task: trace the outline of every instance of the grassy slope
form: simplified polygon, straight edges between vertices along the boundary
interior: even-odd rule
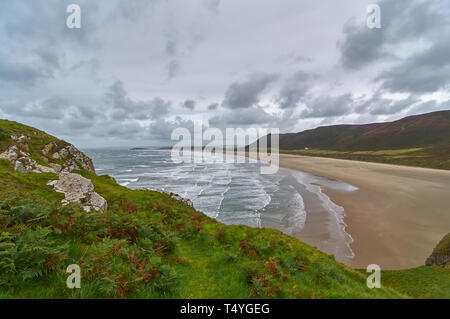
[[[321,127],[303,132],[280,135],[280,152],[301,155],[326,157],[415,166],[443,169],[450,169],[450,111],[440,111],[431,113],[408,117],[394,122],[366,124],[362,125],[338,125]],[[306,146],[311,150],[305,150]]]
[[[62,195],[54,192],[44,184],[57,176],[50,174],[23,174],[15,172],[9,162],[0,159],[0,297],[7,298],[102,298],[106,297],[129,298],[247,298],[255,297],[284,298],[360,298],[449,297],[450,273],[448,269],[432,267],[384,273],[382,279],[383,288],[370,290],[365,285],[366,274],[336,262],[334,258],[276,230],[251,228],[244,226],[226,226],[163,194],[149,191],[134,191],[123,187],[107,176],[98,176],[84,171],[80,173],[93,181],[96,191],[108,200],[109,210],[104,214],[85,214],[79,207],[71,206],[63,208],[59,205]],[[65,267],[73,263],[80,264],[83,275],[81,290],[70,290],[65,287]],[[36,142],[36,150],[44,146]],[[44,137],[45,143],[53,137]]]
[[[449,233],[440,241],[433,251],[433,253],[437,254],[446,255],[450,255],[450,233]]]

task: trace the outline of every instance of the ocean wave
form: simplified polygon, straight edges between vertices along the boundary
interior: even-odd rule
[[[316,194],[321,202],[325,210],[329,212],[331,216],[335,218],[336,224],[329,224],[329,229],[331,236],[333,236],[335,241],[342,241],[347,248],[347,252],[346,257],[353,258],[355,255],[351,248],[351,244],[355,241],[354,240],[351,235],[346,232],[346,223],[344,222],[345,212],[344,208],[334,203],[323,191],[323,185],[316,185],[312,182],[321,182],[326,184],[327,180],[320,180],[320,178],[304,173],[296,171],[292,171],[292,173],[298,182],[306,187],[306,189],[312,193]]]

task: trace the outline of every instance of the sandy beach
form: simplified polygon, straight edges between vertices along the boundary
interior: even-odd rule
[[[364,268],[371,264],[379,264],[383,270],[405,269],[424,265],[425,260],[442,237],[450,231],[450,171],[354,161],[280,154],[280,166],[348,183],[358,187],[358,191],[346,192],[324,188],[324,192],[336,204],[344,207],[346,215],[344,220],[347,225],[346,232],[350,234],[355,241],[350,246],[355,254],[354,258],[346,263],[351,267]],[[319,247],[316,235],[312,240],[304,233],[296,237],[310,244]],[[314,223],[310,223],[310,229],[314,230]]]

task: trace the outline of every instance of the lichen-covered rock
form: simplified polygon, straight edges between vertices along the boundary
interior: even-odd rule
[[[42,150],[42,152],[44,155],[48,155],[52,150],[52,149],[56,147],[56,143],[55,142],[51,142],[45,146]]]
[[[55,173],[55,170],[53,168],[40,165],[30,158],[30,154],[29,154],[24,150],[28,150],[28,145],[26,144],[29,139],[28,137],[22,136],[21,137],[11,136],[12,140],[17,144],[9,147],[6,151],[0,154],[0,158],[5,159],[9,161],[14,164],[14,170],[23,173],[32,173],[30,172],[39,173]]]
[[[46,185],[52,186],[56,192],[64,193],[65,197],[62,201],[63,205],[71,203],[81,204],[86,211],[90,211],[90,207],[103,212],[107,210],[107,203],[105,199],[96,193],[94,191],[94,187],[92,183],[89,179],[85,178],[80,175],[66,172],[62,172],[59,176],[59,180],[51,181]]]
[[[90,202],[93,207],[97,207],[100,211],[104,211],[103,212],[107,210],[107,201],[97,193],[94,192],[90,194]]]
[[[19,150],[17,146],[13,145],[14,146],[9,147],[6,151],[0,154],[0,158],[3,159],[5,159],[11,162],[17,161],[18,157]]]
[[[36,164],[35,167],[36,167],[35,170],[39,171],[37,172],[46,173],[56,173],[56,172],[53,168],[40,165],[41,164]]]
[[[21,173],[29,173],[33,172],[33,167],[32,162],[29,158],[25,157],[21,157],[15,161],[15,165],[14,170]]]
[[[54,170],[58,175],[62,170],[62,166],[58,164],[54,163],[49,163],[49,164]]]
[[[11,136],[11,138],[15,143],[19,149],[20,150],[24,152],[29,152],[28,142],[30,139],[30,137],[22,135],[22,136],[19,137],[15,136]]]
[[[73,146],[74,145],[69,144],[69,145],[65,147],[54,153],[52,156],[54,159],[63,160],[64,164],[62,170],[70,172],[74,170],[84,169],[89,171],[95,173],[94,165],[91,159],[85,155],[80,151]],[[50,149],[55,146],[50,147],[48,144],[44,150],[47,151],[47,146]]]
[[[434,249],[432,253],[428,259],[427,259],[425,264],[428,266],[441,266],[450,263],[450,233],[449,233],[442,239]]]

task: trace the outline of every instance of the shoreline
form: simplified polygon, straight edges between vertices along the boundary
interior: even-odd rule
[[[450,206],[450,171],[386,164],[284,154],[280,154],[280,166],[298,171],[348,183],[357,187],[358,191],[348,192],[322,187],[323,191],[333,203],[344,208],[345,212],[344,220],[345,230],[354,240],[350,245],[355,254],[354,258],[344,263],[354,268],[365,268],[370,264],[377,264],[384,270],[395,270],[411,268],[424,265],[425,261],[439,241],[450,229],[450,214],[448,210]],[[299,232],[298,238],[307,241]],[[309,244],[315,245],[310,240]]]

